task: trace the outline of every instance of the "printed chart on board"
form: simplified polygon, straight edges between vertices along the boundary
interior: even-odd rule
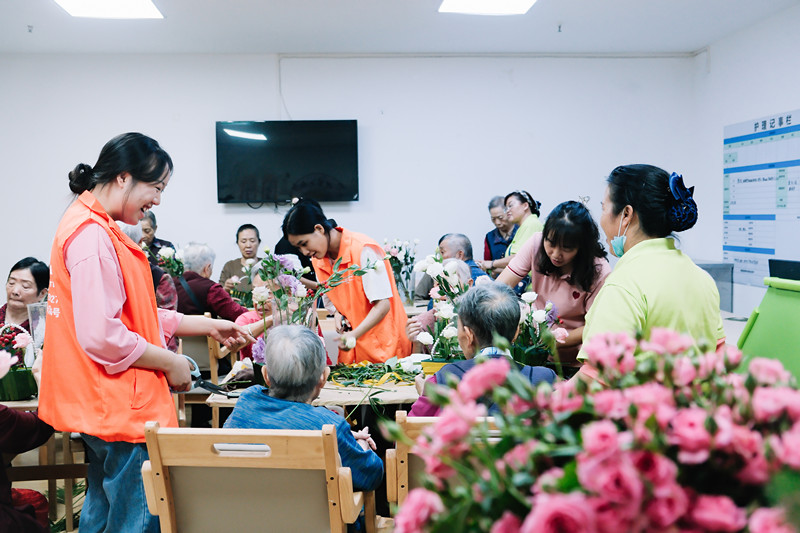
[[[797,110],[724,127],[723,174],[723,260],[734,264],[734,282],[763,287],[763,278],[768,276],[768,259],[800,259],[800,135],[800,110]]]

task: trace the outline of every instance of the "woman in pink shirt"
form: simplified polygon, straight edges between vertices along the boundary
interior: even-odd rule
[[[530,273],[532,282],[528,290],[538,294],[535,305],[542,308],[551,301],[569,334],[565,342],[558,347],[560,363],[568,367],[578,367],[576,357],[580,348],[586,314],[600,288],[611,271],[604,248],[600,243],[598,227],[587,208],[581,202],[567,201],[556,206],[548,217],[541,233],[537,233],[523,245],[509,264],[498,277],[498,281],[513,287]]]

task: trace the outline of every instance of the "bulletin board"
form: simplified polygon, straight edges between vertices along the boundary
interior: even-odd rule
[[[768,259],[800,259],[800,138],[800,109],[728,126],[724,128],[723,169],[723,256],[725,261],[734,264],[734,283],[763,287],[763,279],[768,276]]]

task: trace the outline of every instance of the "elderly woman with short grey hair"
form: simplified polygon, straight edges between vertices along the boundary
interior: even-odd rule
[[[236,302],[222,286],[211,279],[215,254],[209,246],[203,243],[191,242],[181,249],[184,266],[184,273],[174,279],[178,297],[178,311],[185,314],[202,314],[209,312],[214,316],[233,321],[248,310]]]
[[[447,364],[425,382],[417,383],[422,388],[433,385],[445,383],[450,376],[460,380],[464,374],[475,366],[477,355],[489,358],[507,357],[511,361],[511,355],[492,345],[495,333],[511,341],[516,337],[520,316],[519,300],[510,288],[497,282],[472,287],[459,301],[458,318],[458,341],[466,359]],[[556,376],[555,372],[549,368],[538,366],[525,366],[513,364],[534,387],[542,382],[553,383]],[[436,416],[439,412],[440,408],[430,402],[423,393],[412,407],[409,416]],[[496,406],[487,402],[490,413]]]
[[[262,370],[267,387],[256,385],[245,390],[241,395],[232,413],[223,426],[228,428],[320,430],[324,424],[333,424],[336,429],[338,448],[343,466],[351,468],[354,489],[359,490],[374,490],[381,482],[383,475],[383,463],[373,450],[374,445],[366,427],[358,433],[352,432],[348,423],[343,417],[325,408],[311,405],[325,384],[329,374],[324,347],[318,335],[306,327],[295,325],[281,325],[273,328],[267,337],[265,347],[265,363]]]

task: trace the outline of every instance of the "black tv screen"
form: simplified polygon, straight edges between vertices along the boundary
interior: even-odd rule
[[[320,121],[241,121],[216,123],[217,173],[218,203],[284,203],[295,197],[309,197],[319,201],[354,201],[358,199],[357,120],[324,120]]]

